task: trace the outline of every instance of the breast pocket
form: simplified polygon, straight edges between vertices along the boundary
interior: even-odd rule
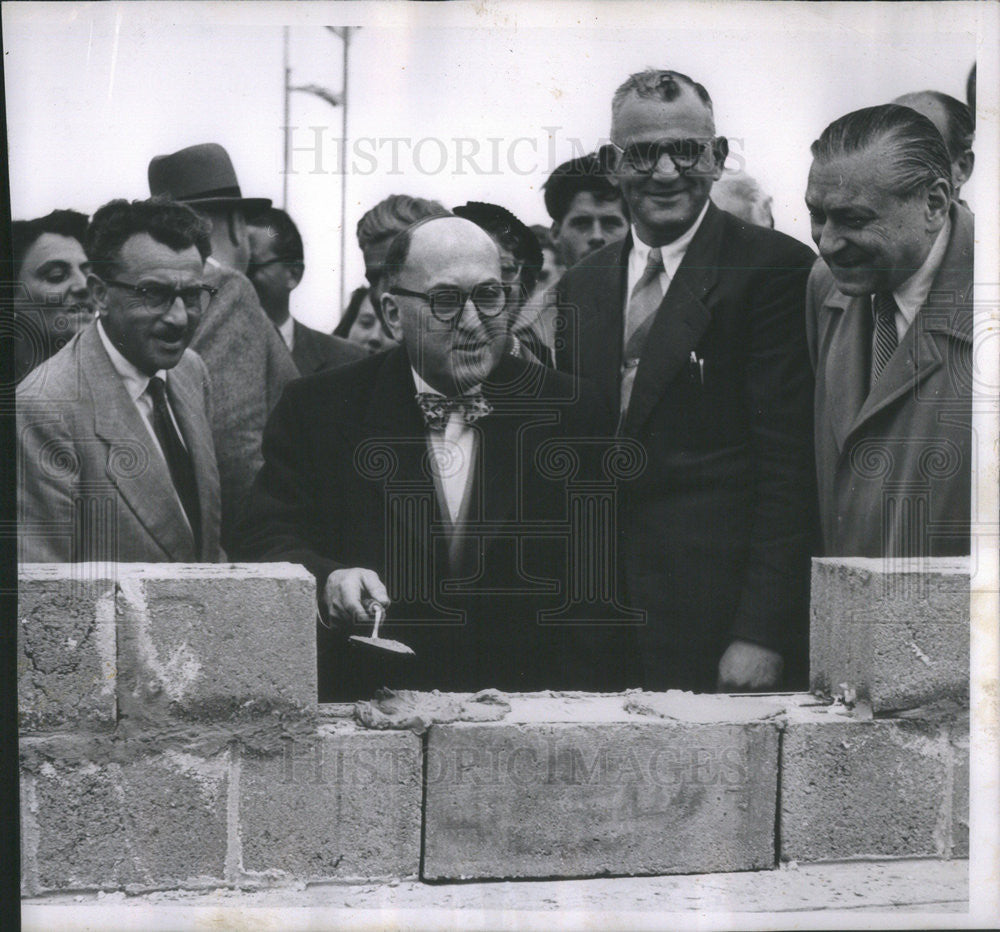
[[[680,380],[680,394],[683,411],[681,420],[685,427],[688,443],[691,447],[700,449],[733,444],[747,431],[747,420],[745,392],[743,388],[742,365],[732,354],[713,352],[709,350],[695,350],[689,358]]]

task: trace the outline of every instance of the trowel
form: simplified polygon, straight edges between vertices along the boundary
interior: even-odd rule
[[[372,600],[366,606],[368,613],[375,620],[371,637],[359,636],[350,636],[349,640],[355,644],[403,655],[414,655],[414,651],[408,646],[399,641],[382,638],[378,636],[380,626],[385,616],[385,607],[379,602]]]

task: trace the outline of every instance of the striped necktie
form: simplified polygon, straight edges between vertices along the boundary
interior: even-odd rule
[[[623,359],[621,382],[621,412],[627,410],[642,350],[657,309],[662,302],[664,294],[660,279],[663,268],[662,256],[659,248],[651,248],[642,274],[633,288],[626,311]]]
[[[895,320],[898,308],[891,292],[875,293],[873,300],[874,332],[872,347],[872,360],[870,389],[874,387],[899,344]]]

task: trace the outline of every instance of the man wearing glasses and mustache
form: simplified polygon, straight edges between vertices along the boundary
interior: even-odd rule
[[[617,432],[644,445],[649,464],[641,475],[619,487],[619,555],[627,603],[647,616],[638,629],[644,688],[736,691],[779,688],[784,665],[794,685],[804,656],[815,501],[811,439],[812,379],[804,328],[804,291],[813,255],[807,247],[778,232],[746,224],[710,203],[709,192],[722,173],[729,146],[716,134],[711,98],[703,86],[676,72],[651,70],[631,76],[613,95],[611,146],[603,153],[631,214],[631,235],[586,257],[563,277],[558,292],[563,337],[556,366],[593,382],[619,415]]]
[[[214,290],[203,281],[204,261],[209,252],[208,226],[186,207],[162,198],[145,201],[112,201],[96,212],[86,233],[90,296],[99,316],[23,381],[17,391],[19,559],[23,562],[213,562],[222,559],[219,542],[220,487],[209,417],[209,375],[201,358],[187,348]]]
[[[567,540],[553,537],[566,517],[565,484],[535,456],[547,441],[587,438],[601,408],[593,392],[581,391],[570,377],[517,355],[498,249],[488,234],[470,221],[449,215],[422,220],[396,236],[386,255],[382,315],[401,345],[350,365],[297,380],[287,387],[264,432],[264,464],[252,489],[240,558],[300,562],[315,575],[324,622],[318,629],[320,701],[368,698],[377,686],[470,691],[491,687],[518,691],[546,688],[620,688],[628,683],[626,639],[609,627],[544,622],[541,611],[560,607],[566,597]],[[416,655],[405,659],[352,645],[347,637],[370,635],[376,602],[388,609],[379,637],[404,642]]]

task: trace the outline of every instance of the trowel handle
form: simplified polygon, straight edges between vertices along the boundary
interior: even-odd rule
[[[365,600],[364,605],[368,614],[374,619],[374,625],[371,637],[378,638],[379,628],[385,616],[385,608],[383,604],[373,599]]]

